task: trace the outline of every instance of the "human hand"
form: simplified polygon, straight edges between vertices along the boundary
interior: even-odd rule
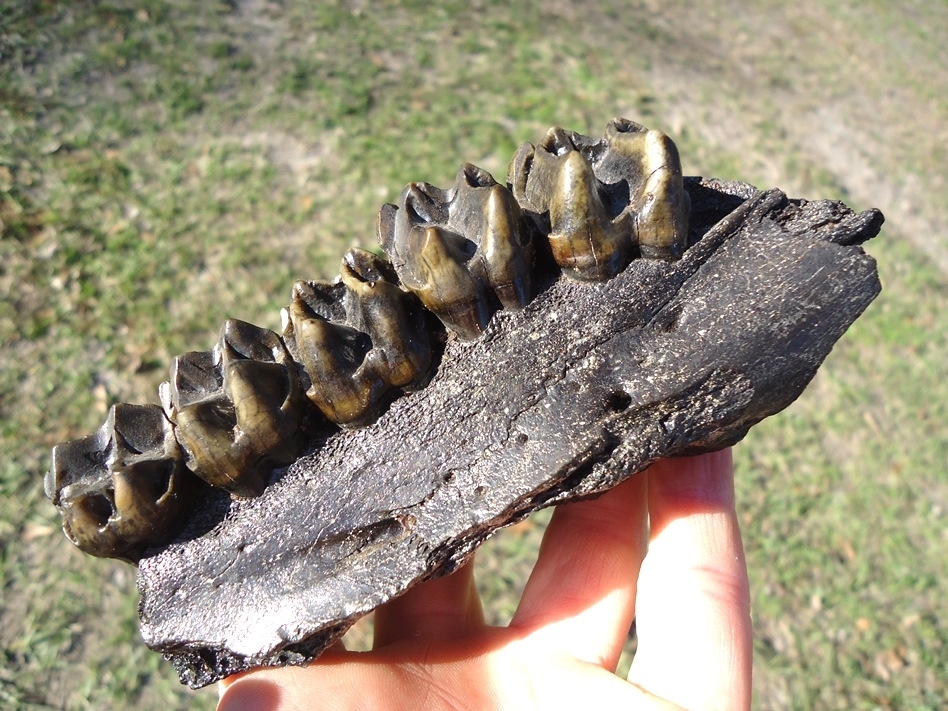
[[[550,521],[535,566],[510,625],[502,628],[485,625],[470,562],[450,576],[421,584],[375,610],[374,649],[370,652],[349,652],[337,644],[309,666],[255,670],[221,681],[219,711],[288,711],[308,709],[518,709],[746,709],[750,707],[751,630],[747,573],[734,503],[732,455],[727,450],[694,457],[663,460],[595,500],[559,506]],[[613,674],[634,617],[639,644],[627,681]]]

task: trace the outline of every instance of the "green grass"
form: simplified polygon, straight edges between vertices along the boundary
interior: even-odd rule
[[[687,172],[747,180],[810,197],[842,197],[862,208],[882,199],[892,227],[867,248],[878,258],[885,292],[843,339],[805,395],[783,414],[759,425],[738,449],[739,495],[754,594],[757,708],[936,708],[948,693],[948,626],[940,613],[948,494],[948,358],[948,280],[925,250],[948,247],[945,233],[900,230],[909,218],[938,226],[946,175],[938,127],[946,124],[942,42],[932,30],[944,15],[943,3],[917,2],[902,16],[880,3],[841,9],[832,2],[797,2],[793,14],[771,2],[756,2],[736,17],[673,3],[651,11],[608,0],[577,11],[571,4],[366,3],[364,9],[341,3],[34,2],[0,2],[0,448],[0,651],[0,705],[4,708],[212,708],[216,694],[182,689],[168,666],[137,639],[134,569],[88,558],[70,548],[41,489],[51,445],[96,430],[113,402],[152,402],[174,354],[210,347],[224,318],[237,317],[275,329],[293,279],[332,276],[347,245],[373,246],[375,212],[411,179],[449,185],[462,161],[473,161],[501,179],[519,142],[539,139],[551,124],[595,134],[616,114],[668,131],[679,144]],[[490,540],[480,558],[481,585],[493,621],[507,619],[535,552],[543,518]],[[847,130],[811,122],[838,116]]]

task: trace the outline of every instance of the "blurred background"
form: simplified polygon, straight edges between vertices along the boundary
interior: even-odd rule
[[[41,489],[51,445],[97,430],[113,402],[153,403],[174,354],[210,348],[225,317],[235,317],[275,329],[295,278],[332,278],[346,246],[373,246],[376,211],[413,179],[448,187],[462,162],[472,161],[503,181],[508,161],[522,140],[538,141],[554,124],[598,137],[614,115],[665,131],[677,142],[686,174],[738,179],[810,199],[840,198],[855,208],[881,207],[888,224],[866,248],[878,261],[885,291],[842,340],[799,402],[755,428],[736,450],[739,508],[750,565],[755,629],[755,709],[935,709],[948,699],[948,616],[944,607],[948,516],[948,220],[948,4],[940,0],[641,2],[317,2],[289,0],[55,2],[0,0],[0,652],[0,707],[5,709],[214,708],[215,689],[192,692],[138,639],[134,567],[84,556],[68,544]],[[548,516],[541,515],[496,535],[478,554],[478,574],[489,614],[499,624],[510,618]]]

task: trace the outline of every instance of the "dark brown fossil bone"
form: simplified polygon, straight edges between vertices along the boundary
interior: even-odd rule
[[[617,119],[599,141],[554,128],[539,148],[522,147],[511,164],[512,195],[481,170],[465,165],[451,191],[412,183],[398,207],[383,207],[378,232],[395,265],[358,251],[346,255],[337,283],[301,282],[285,317],[286,345],[300,368],[295,371],[275,333],[230,321],[214,353],[182,356],[162,397],[194,469],[224,470],[223,486],[254,499],[234,499],[221,489],[199,488],[174,542],[141,538],[127,558],[140,554],[141,630],[149,646],[166,654],[187,684],[200,686],[250,666],[305,663],[338,638],[357,618],[422,580],[453,571],[491,533],[541,507],[598,494],[662,457],[720,448],[740,440],[750,426],[795,400],[836,341],[879,291],[874,263],[857,245],[878,233],[883,217],[876,209],[857,215],[840,203],[793,201],[777,190],[762,193],[747,185],[681,178],[677,155],[666,136]],[[82,459],[101,461],[109,446],[105,434],[57,446],[46,489],[58,504],[64,500],[63,482],[83,479]],[[397,285],[398,280],[432,306],[440,319],[468,342],[420,327],[426,316]],[[533,272],[529,230],[545,239],[555,232],[548,249],[566,274],[602,283],[565,280],[541,258]],[[331,420],[364,428],[343,430],[297,405],[304,389]],[[273,466],[294,459],[304,435],[310,451],[285,470],[270,474]],[[240,374],[260,368],[261,377],[226,377],[232,361]],[[425,387],[388,405],[386,393],[419,388]],[[95,525],[107,531],[111,518],[101,506]]]
[[[873,260],[855,245],[879,232],[880,212],[854,214],[839,203],[792,201],[778,190],[761,193],[742,185],[688,179],[685,183],[693,204],[691,246],[680,261],[636,260],[613,279],[601,284],[542,278],[536,298],[521,311],[500,311],[477,342],[449,339],[437,371],[427,387],[397,401],[372,426],[333,434],[273,480],[260,498],[236,502],[219,493],[207,493],[176,542],[148,554],[140,563],[142,633],[149,646],[166,654],[186,683],[197,687],[251,666],[306,663],[341,636],[355,620],[416,583],[454,570],[494,531],[542,507],[597,494],[627,478],[656,458],[716,449],[737,442],[754,423],[788,405],[798,396],[837,340],[880,289]]]

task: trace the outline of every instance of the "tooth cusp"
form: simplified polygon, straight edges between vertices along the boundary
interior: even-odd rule
[[[431,348],[425,316],[417,299],[397,286],[395,273],[390,263],[367,251],[355,249],[347,252],[342,261],[339,281],[334,284],[319,282],[300,282],[295,286],[284,333],[288,346],[302,365],[309,380],[307,395],[331,422],[350,427],[361,426],[377,418],[390,389],[411,390],[426,380],[431,360]]]
[[[488,172],[467,163],[461,169],[452,188],[445,191],[425,183],[411,183],[403,192],[399,206],[384,206],[378,220],[380,244],[389,252],[401,283],[418,297],[425,306],[462,339],[469,340],[477,337],[486,327],[495,311],[501,306],[512,309],[522,308],[531,298],[533,249],[530,233],[519,205],[509,189],[497,183]]]
[[[304,402],[295,366],[280,339],[274,332],[237,320],[228,320],[223,326],[218,343],[212,352],[194,352],[178,356],[172,364],[170,381],[161,387],[162,400],[169,418],[175,424],[175,436],[185,453],[187,466],[208,483],[242,497],[253,497],[261,493],[273,469],[291,462],[300,453],[300,429],[304,415]]]
[[[159,406],[118,404],[111,408],[107,419],[98,432],[80,439],[60,444],[53,448],[51,467],[44,482],[47,495],[60,510],[65,534],[80,549],[93,556],[119,558],[136,563],[146,546],[162,543],[172,533],[191,485],[191,476],[184,468],[180,449],[172,433],[172,427]]]

